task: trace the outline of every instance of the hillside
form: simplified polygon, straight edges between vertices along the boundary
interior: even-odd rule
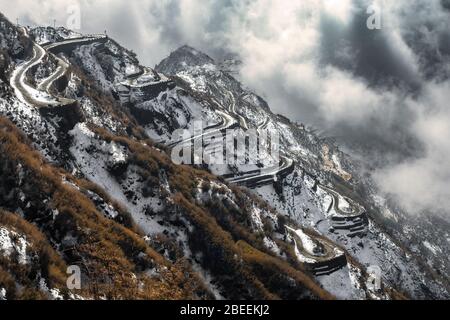
[[[76,299],[362,299],[449,298],[448,266],[425,260],[392,225],[402,214],[388,220],[384,213],[392,208],[381,202],[371,182],[358,174],[358,164],[342,152],[334,142],[317,136],[314,131],[272,112],[264,100],[246,88],[209,56],[188,46],[178,49],[154,69],[142,66],[133,52],[104,35],[81,35],[65,29],[16,27],[0,16],[6,27],[0,31],[0,178],[0,297],[11,299],[53,298]],[[234,129],[238,140],[253,131],[260,137],[267,131],[280,135],[279,159],[265,152],[257,164],[249,163],[249,151],[237,156],[247,161],[222,164],[201,162],[195,165],[174,164],[172,150],[191,145],[192,139],[180,139],[176,134],[180,129],[193,130],[200,120],[204,127],[200,135],[206,156],[217,150],[220,155],[227,153],[213,137]],[[68,290],[65,284],[67,266],[78,265],[82,271],[82,290]],[[383,270],[380,288],[370,287],[368,272],[375,265]]]

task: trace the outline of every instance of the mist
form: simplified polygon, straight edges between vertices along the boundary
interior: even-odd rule
[[[245,85],[265,98],[274,112],[283,114],[294,120],[313,126],[334,137],[353,155],[362,159],[368,164],[381,190],[398,201],[401,206],[411,214],[430,212],[450,215],[450,140],[450,26],[450,0],[401,0],[397,1],[335,0],[300,0],[296,1],[252,0],[241,1],[233,0],[159,0],[125,1],[121,0],[43,1],[21,0],[13,2],[0,0],[2,10],[13,22],[17,17],[23,25],[52,25],[55,18],[58,25],[65,25],[68,15],[67,9],[72,4],[79,4],[81,11],[81,32],[89,33],[106,31],[123,45],[134,50],[145,65],[153,66],[179,46],[188,44],[217,58],[230,54],[237,55],[242,61],[240,76]],[[380,9],[381,29],[370,30],[367,25],[369,5],[375,5]]]

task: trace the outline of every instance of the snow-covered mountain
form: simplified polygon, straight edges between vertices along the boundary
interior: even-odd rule
[[[1,17],[3,24],[0,34],[0,164],[0,298],[107,298],[296,299],[313,298],[368,299],[449,298],[448,264],[445,260],[448,239],[427,241],[424,250],[430,250],[426,256],[407,236],[426,228],[402,223],[407,219],[380,196],[368,177],[360,176],[357,163],[341,152],[336,144],[320,137],[312,130],[274,113],[263,99],[246,88],[233,76],[231,61],[219,62],[189,46],[180,47],[154,69],[142,66],[134,53],[104,35],[82,35],[60,28],[17,28]],[[233,130],[238,138],[248,132],[277,132],[280,138],[280,160],[257,163],[177,165],[171,159],[172,149],[192,141],[183,141],[175,134],[178,129],[193,129],[198,120],[204,124],[203,143],[207,150],[218,144],[208,136]],[[71,265],[80,266],[83,275],[82,290],[69,290],[65,285],[66,268]],[[381,269],[379,288],[373,273]]]

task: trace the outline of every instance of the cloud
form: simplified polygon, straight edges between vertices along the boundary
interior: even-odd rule
[[[450,83],[434,83],[429,85],[421,97],[416,101],[414,106],[420,117],[411,125],[411,133],[417,136],[426,148],[424,156],[410,159],[404,162],[383,168],[376,173],[375,177],[379,184],[385,192],[395,197],[408,212],[417,214],[423,212],[431,211],[435,213],[444,214],[448,216],[450,203],[450,167],[448,163],[450,156],[450,111],[448,107],[450,88]]]
[[[342,142],[365,148],[367,161],[373,161],[377,168],[375,175],[381,189],[393,197],[411,213],[430,211],[450,214],[450,172],[448,164],[450,143],[445,137],[449,137],[450,119],[447,109],[450,98],[449,84],[448,23],[450,17],[439,1],[377,1],[382,10],[383,29],[373,31],[366,28],[368,1],[355,1],[340,3],[324,1],[305,1],[287,4],[278,2],[262,0],[247,3],[241,10],[250,14],[235,17],[233,44],[244,60],[242,75],[246,83],[260,92],[264,92],[272,108],[293,118],[327,129],[330,134],[340,137]]]
[[[447,101],[450,101],[450,6],[448,0],[308,0],[288,1],[266,0],[151,0],[134,1],[113,0],[81,0],[82,32],[101,32],[105,29],[122,44],[136,51],[143,62],[149,65],[155,65],[172,50],[184,44],[189,44],[217,58],[233,52],[243,60],[241,76],[246,85],[265,97],[274,111],[287,115],[291,118],[320,128],[349,146],[364,151],[365,159],[377,168],[375,176],[382,190],[396,198],[410,212],[429,210],[449,213],[450,203],[449,189],[450,171],[446,159],[450,158],[450,141],[447,141],[450,118]],[[18,17],[27,23],[50,24],[55,16],[59,24],[65,23],[69,1],[0,0],[2,10],[13,20]],[[366,26],[368,6],[373,2],[381,9],[382,30],[369,30]]]

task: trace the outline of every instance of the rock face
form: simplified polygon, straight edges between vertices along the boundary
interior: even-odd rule
[[[18,29],[11,25],[0,32],[2,49],[12,59],[4,61],[8,81],[23,61],[33,61],[33,50],[41,52],[43,58],[26,73],[28,79],[18,85],[2,82],[0,100],[0,236],[0,286],[0,292],[7,298],[45,297],[70,298],[268,299],[337,298],[348,299],[445,298],[448,294],[447,270],[438,273],[380,218],[380,213],[390,208],[375,202],[376,191],[367,187],[370,182],[360,180],[355,164],[332,142],[317,136],[314,132],[273,113],[262,98],[247,90],[228,72],[230,63],[216,62],[207,55],[187,46],[178,49],[154,69],[141,66],[135,55],[111,39],[99,36],[84,36],[65,30],[48,28]],[[177,129],[192,130],[196,121],[204,123],[203,147],[210,148],[220,143],[208,139],[209,135],[235,129],[238,138],[253,130],[260,138],[266,131],[279,133],[280,158],[274,160],[268,152],[258,164],[228,163],[224,165],[202,163],[193,167],[175,165],[170,157],[171,149],[183,143],[174,133]],[[80,265],[84,280],[81,292],[66,289],[64,276],[68,265]],[[367,282],[370,266],[379,266],[383,271],[380,288],[372,288]],[[25,245],[31,248],[26,259],[11,259],[11,250],[21,251]],[[8,243],[12,233],[22,240],[10,249],[2,251],[1,241]],[[31,273],[18,273],[16,266],[24,261]],[[32,102],[43,97],[52,102],[51,108]],[[64,85],[57,85],[60,74],[64,74]],[[16,279],[21,286],[14,286],[11,279]],[[34,99],[24,99],[24,92]]]

